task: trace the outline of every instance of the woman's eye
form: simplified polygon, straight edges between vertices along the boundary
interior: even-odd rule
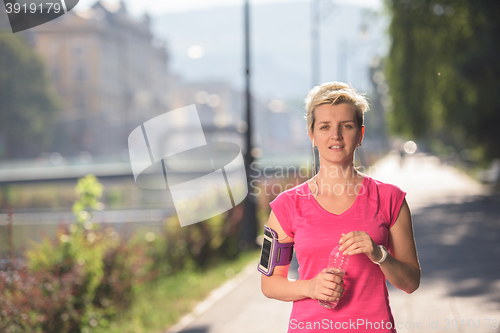
[[[345,128],[349,129],[353,128],[351,127],[353,126],[348,124],[344,126]]]
[[[319,129],[325,129],[329,127],[325,125],[326,126],[323,126]]]

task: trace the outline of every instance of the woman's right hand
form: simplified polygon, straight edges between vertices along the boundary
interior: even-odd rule
[[[335,301],[342,297],[344,292],[343,283],[343,278],[327,271],[327,268],[325,268],[315,277],[309,281],[308,288],[308,296],[313,299],[321,300],[330,302]]]

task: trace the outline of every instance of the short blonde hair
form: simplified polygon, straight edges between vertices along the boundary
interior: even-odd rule
[[[350,85],[340,82],[327,82],[310,90],[305,100],[307,127],[308,133],[312,133],[313,131],[315,120],[315,116],[314,112],[316,107],[323,104],[327,104],[336,105],[344,103],[350,104],[354,106],[356,111],[356,116],[355,116],[359,130],[363,126],[364,118],[364,113],[369,110],[369,105],[367,100],[363,94],[359,93]]]

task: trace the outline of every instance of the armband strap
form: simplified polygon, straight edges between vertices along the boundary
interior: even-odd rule
[[[265,226],[264,238],[261,253],[261,257],[258,266],[258,271],[267,276],[272,275],[275,266],[285,266],[291,263],[293,255],[294,242],[286,243],[279,243],[277,233],[272,229],[267,226]]]

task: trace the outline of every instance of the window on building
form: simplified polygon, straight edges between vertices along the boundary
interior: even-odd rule
[[[87,75],[87,71],[85,67],[83,66],[77,66],[75,69],[74,75],[74,79],[79,82],[83,82],[86,81]]]

